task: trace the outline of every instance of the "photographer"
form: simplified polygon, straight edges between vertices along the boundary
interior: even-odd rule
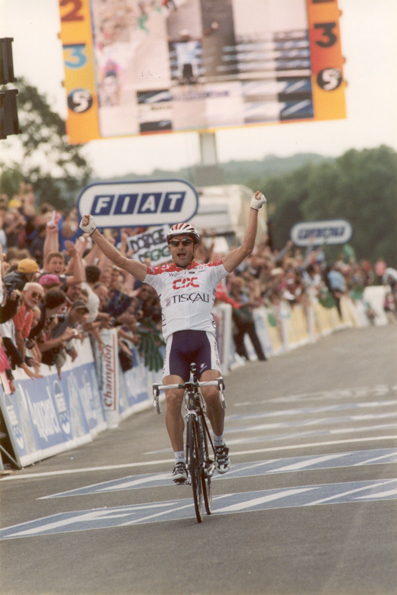
[[[42,301],[39,305],[40,312],[41,312],[39,320],[36,326],[30,331],[27,343],[27,346],[30,350],[37,340],[50,331],[50,325],[54,326],[54,321],[58,314],[59,316],[66,308],[66,304],[67,300],[64,292],[58,289],[50,289],[45,295]]]
[[[59,372],[66,360],[66,352],[70,355],[73,361],[78,355],[72,340],[79,337],[78,326],[82,325],[86,322],[89,312],[85,303],[80,300],[76,300],[72,305],[70,309],[66,314],[58,316],[54,321],[54,325],[45,336],[40,339],[38,343],[39,348],[42,354],[42,362],[50,366],[55,364]]]

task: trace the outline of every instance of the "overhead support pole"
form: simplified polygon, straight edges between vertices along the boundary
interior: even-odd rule
[[[218,161],[216,141],[216,136],[215,132],[199,132],[200,164],[194,168],[194,181],[196,186],[204,186],[219,185],[224,183],[223,170]]]
[[[201,165],[218,165],[217,152],[216,141],[216,137],[215,133],[211,132],[199,132],[199,138],[200,154],[201,162],[200,160]]]

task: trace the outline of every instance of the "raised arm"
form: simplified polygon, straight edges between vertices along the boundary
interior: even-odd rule
[[[65,243],[65,247],[70,259],[67,271],[67,273],[71,270],[71,274],[67,274],[66,278],[66,284],[69,285],[75,284],[79,284],[85,280],[85,271],[82,259],[76,248],[74,243],[68,239]]]
[[[223,264],[228,272],[230,273],[235,270],[240,263],[248,256],[250,255],[254,247],[257,231],[258,215],[258,211],[266,201],[266,197],[259,191],[251,198],[250,212],[244,237],[241,246],[233,250],[224,256],[222,260]]]
[[[46,224],[46,232],[43,250],[43,262],[46,263],[48,254],[52,252],[59,252],[59,242],[58,231],[59,233],[58,227],[56,223],[51,221]]]
[[[117,266],[123,269],[132,275],[138,280],[143,281],[146,275],[147,268],[144,264],[124,256],[100,233],[96,227],[94,219],[91,215],[84,215],[80,224],[81,229],[90,235],[95,243],[107,258],[113,262]]]

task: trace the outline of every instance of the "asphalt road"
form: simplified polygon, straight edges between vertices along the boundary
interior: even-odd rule
[[[318,342],[261,363],[251,363],[227,376],[227,440],[231,450],[233,467],[227,475],[214,479],[214,512],[199,525],[195,519],[189,486],[173,486],[168,477],[173,465],[163,418],[150,409],[124,421],[117,429],[101,433],[94,442],[55,457],[1,479],[0,558],[0,590],[3,595],[89,594],[102,595],[216,595],[309,595],[397,595],[397,324],[384,327],[341,331]]]

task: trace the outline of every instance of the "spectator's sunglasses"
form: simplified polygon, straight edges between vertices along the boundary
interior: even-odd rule
[[[174,239],[170,240],[169,245],[173,247],[177,247],[181,244],[185,247],[189,246],[193,244],[193,240],[186,238],[180,239],[182,240]]]
[[[40,301],[45,297],[42,294],[38,293],[33,291],[32,293],[31,291],[31,296],[33,299],[37,299],[37,297]]]

